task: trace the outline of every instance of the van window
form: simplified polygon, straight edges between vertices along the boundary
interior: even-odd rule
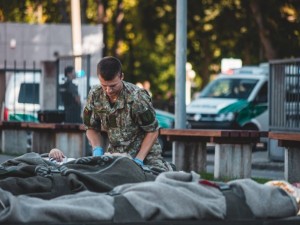
[[[18,100],[19,103],[39,104],[39,84],[37,83],[22,83],[20,87],[20,90]]]
[[[269,83],[265,82],[259,91],[257,95],[255,100],[257,101],[255,102],[262,103],[266,103],[268,99],[268,84]]]
[[[227,78],[223,79],[219,79],[215,80],[208,85],[201,93],[199,97],[203,97],[222,98],[232,98],[243,99],[247,99],[258,81],[257,79],[234,79]]]

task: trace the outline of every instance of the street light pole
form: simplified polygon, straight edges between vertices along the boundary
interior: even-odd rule
[[[175,128],[186,128],[186,107],[185,98],[186,88],[185,84],[186,80],[186,64],[187,34],[187,0],[177,0],[176,5],[176,62],[175,60],[176,66],[176,71],[175,94]],[[172,152],[173,150],[172,158],[172,162],[176,165],[178,169],[182,169],[183,165],[179,165],[178,162],[183,162],[183,160],[177,160],[184,157],[184,146],[182,143],[174,142]]]
[[[176,59],[175,64],[176,62],[176,75],[175,94],[176,92],[175,101],[175,128],[185,128],[186,124],[186,108],[185,97],[186,89],[185,85],[186,79],[186,58],[187,40],[186,42],[187,36],[187,0],[177,0],[176,13]]]

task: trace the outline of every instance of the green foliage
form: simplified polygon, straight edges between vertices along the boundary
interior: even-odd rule
[[[200,175],[202,179],[210,180],[212,181],[216,181],[227,182],[232,180],[234,179],[225,178],[219,179],[215,179],[213,175],[213,174],[205,172],[201,172]],[[260,178],[252,177],[251,179],[257,182],[258,183],[263,184],[269,181],[271,181],[271,179],[264,178]]]
[[[262,1],[252,0],[247,1],[237,0],[203,0],[201,1],[187,1],[187,61],[191,63],[196,74],[194,91],[200,91],[205,84],[209,82],[212,76],[220,72],[220,63],[222,58],[241,58],[244,64],[255,64],[277,58],[300,57],[300,38],[299,23],[300,1],[279,0],[266,0]],[[151,89],[153,96],[160,95],[164,98],[167,91],[175,92],[175,77],[176,1],[162,0],[101,0],[97,1],[89,0],[82,1],[82,23],[93,24],[99,23],[98,7],[103,3],[105,15],[105,19],[101,20],[104,25],[106,54],[119,56],[123,63],[126,79],[134,83],[149,80],[151,84]],[[0,0],[0,22],[52,23],[70,23],[70,0],[53,0],[49,1],[35,0]]]

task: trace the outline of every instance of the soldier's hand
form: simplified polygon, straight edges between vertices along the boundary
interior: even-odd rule
[[[137,159],[139,158],[135,158],[133,159],[138,165],[143,166],[144,166],[143,160]]]

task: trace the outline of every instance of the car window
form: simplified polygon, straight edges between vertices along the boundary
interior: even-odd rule
[[[268,84],[266,81],[259,91],[255,100],[256,100],[256,102],[262,103],[266,103],[268,100]]]
[[[229,79],[219,79],[212,82],[201,92],[200,97],[204,97],[223,98],[230,98],[247,99],[258,81],[257,79],[233,79],[227,78]]]
[[[18,98],[18,102],[21,103],[38,104],[39,104],[39,84],[37,83],[22,83],[20,87],[20,90]]]

